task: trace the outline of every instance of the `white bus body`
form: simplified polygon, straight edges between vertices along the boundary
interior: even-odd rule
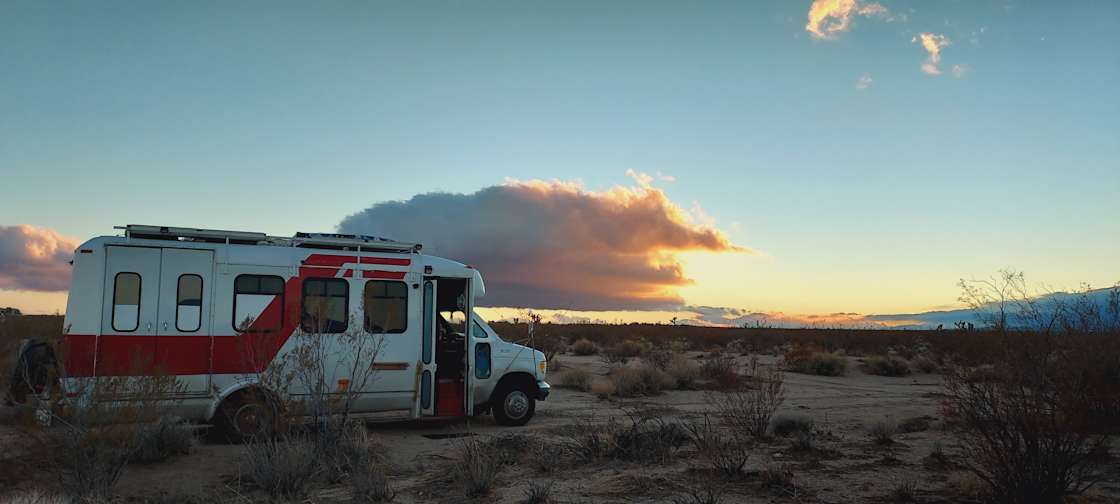
[[[319,315],[318,324],[333,316],[315,335],[329,340],[335,332],[381,339],[380,350],[370,365],[377,376],[360,391],[354,413],[414,418],[474,415],[491,409],[501,424],[522,425],[532,416],[536,402],[549,394],[543,353],[502,340],[473,310],[474,300],[485,292],[479,271],[451,260],[420,254],[420,246],[365,236],[319,234],[282,238],[256,233],[129,225],[122,236],[100,236],[85,242],[75,252],[72,281],[65,317],[63,390],[74,396],[96,377],[174,375],[179,385],[171,403],[175,414],[193,421],[220,423],[219,412],[235,411],[249,391],[262,387],[259,376],[293,350],[294,334],[308,322],[307,297],[346,314]],[[441,312],[461,312],[463,322],[454,333],[439,318]],[[334,375],[342,389],[351,377]]]

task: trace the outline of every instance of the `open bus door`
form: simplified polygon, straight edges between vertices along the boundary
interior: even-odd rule
[[[473,306],[475,287],[473,283],[473,279],[469,279],[466,283],[463,295],[465,299],[462,306],[464,317],[464,347],[466,365],[463,374],[463,411],[468,416],[473,415],[474,401],[475,353],[475,325],[473,321]]]
[[[416,409],[420,414],[416,416],[429,416],[434,415],[434,389],[436,369],[435,352],[435,347],[438,330],[437,291],[437,284],[434,278],[425,278],[422,287],[422,327],[420,365],[418,369],[419,377],[418,381],[419,389],[417,396]]]

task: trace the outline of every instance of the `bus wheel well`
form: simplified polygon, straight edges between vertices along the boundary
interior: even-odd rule
[[[232,392],[219,402],[210,420],[216,428],[215,432],[219,437],[231,442],[242,442],[248,439],[259,436],[271,437],[286,429],[285,406],[279,395],[265,388],[255,385],[249,385]]]
[[[273,407],[278,411],[284,411],[284,404],[278,395],[267,388],[257,385],[248,385],[230,393],[220,401],[214,411],[213,416],[216,417],[222,414],[223,408],[228,405],[250,400],[258,401],[269,405]]]
[[[505,390],[517,386],[521,386],[535,395],[537,391],[537,386],[536,381],[533,376],[528,373],[522,372],[515,372],[504,375],[499,381],[493,390],[496,392]]]

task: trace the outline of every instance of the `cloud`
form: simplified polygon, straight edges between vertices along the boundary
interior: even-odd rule
[[[73,252],[79,245],[78,240],[61,235],[54,230],[25,225],[0,226],[0,289],[49,292],[54,291],[64,291],[69,288],[71,269],[68,263],[73,258]]]
[[[951,71],[954,77],[959,79],[964,77],[968,71],[968,66],[963,64],[956,64],[951,67]]]
[[[833,39],[840,33],[847,31],[854,16],[875,16],[891,20],[889,12],[884,6],[875,2],[861,2],[857,0],[814,0],[808,13],[808,22],[804,28],[816,39]]]
[[[951,41],[945,35],[924,32],[913,38],[911,42],[919,42],[928,54],[928,58],[921,66],[921,70],[925,73],[931,75],[938,75],[941,73],[939,65],[941,58],[940,54],[941,48],[950,45]]]
[[[378,203],[341,221],[340,232],[372,234],[424,243],[425,251],[473,265],[483,273],[488,293],[482,300],[485,305],[580,310],[647,310],[683,305],[676,288],[691,283],[675,254],[682,251],[747,252],[744,248],[733,245],[721,230],[698,223],[660,190],[651,186],[652,176],[630,171],[638,187],[616,187],[604,192],[587,191],[579,183],[511,180],[500,186],[486,187],[472,194],[431,193],[418,195],[406,201]]]
[[[872,84],[873,80],[870,75],[865,74],[860,76],[856,83],[856,90],[865,90],[869,88]]]
[[[671,175],[666,175],[659,171],[658,170],[654,176],[643,172],[638,172],[632,169],[628,169],[625,174],[636,182],[639,187],[647,189],[650,188],[655,180],[666,182],[675,182],[676,178]]]

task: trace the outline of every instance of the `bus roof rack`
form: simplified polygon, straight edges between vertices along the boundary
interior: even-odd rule
[[[258,243],[267,241],[268,236],[264,233],[206,229],[163,226],[139,225],[132,224],[124,226],[115,226],[115,229],[124,229],[126,237],[135,238],[171,240],[187,239],[189,241],[233,242],[238,243]]]
[[[405,252],[420,252],[422,244],[397,241],[382,237],[367,235],[328,233],[310,233],[298,232],[291,240],[294,246],[313,246],[318,245],[332,247],[359,247],[367,249],[387,250]]]
[[[139,225],[132,224],[113,228],[124,230],[125,236],[130,238],[181,241],[196,241],[222,243],[320,248],[402,252],[419,252],[422,248],[422,244],[402,242],[376,236],[332,233],[297,233],[292,238],[270,236],[264,233],[164,226]]]

